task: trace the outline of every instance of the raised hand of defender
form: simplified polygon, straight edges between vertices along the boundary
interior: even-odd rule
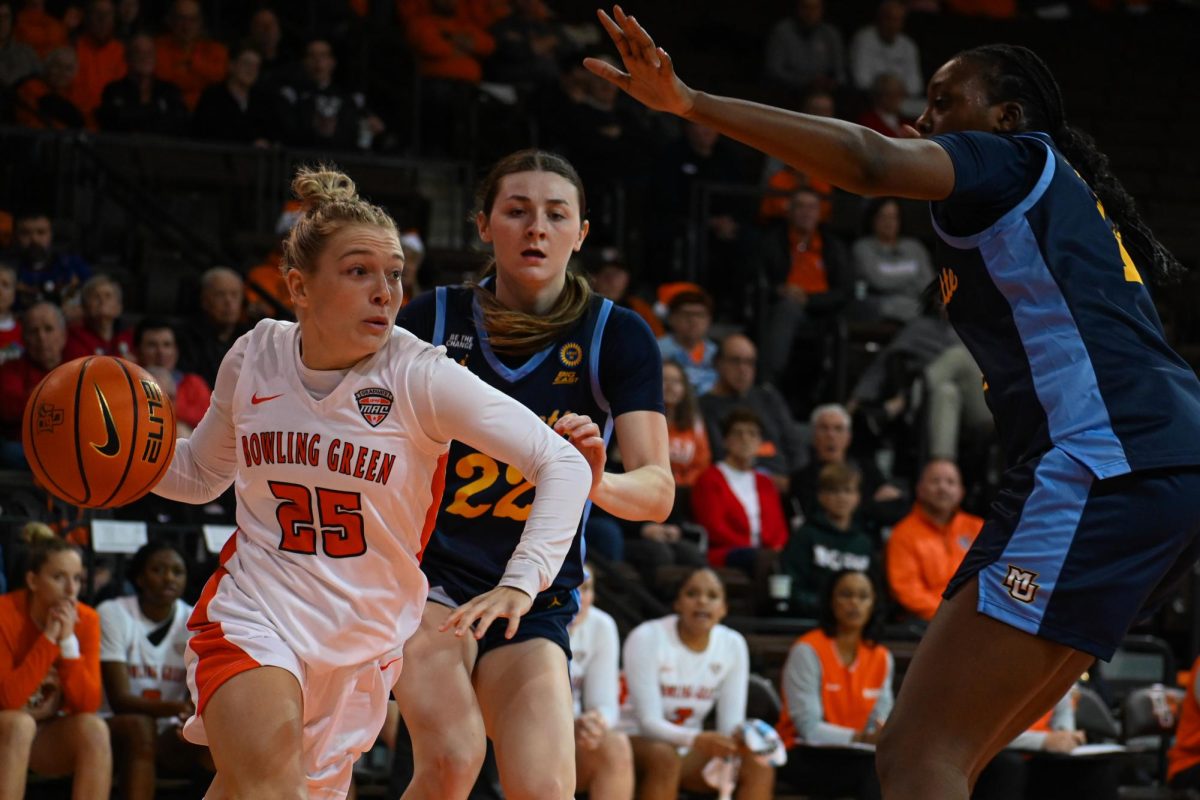
[[[481,639],[493,621],[500,617],[507,618],[508,622],[505,634],[505,639],[511,639],[518,630],[521,616],[528,612],[532,605],[532,598],[523,591],[510,587],[500,586],[474,598],[456,609],[446,617],[438,630],[444,632],[453,628],[456,636],[461,637],[473,628],[476,640]]]
[[[614,6],[612,18],[602,10],[597,11],[599,20],[612,39],[621,57],[626,72],[598,59],[586,58],[583,63],[588,70],[614,84],[648,107],[683,116],[692,109],[694,92],[676,76],[670,56],[661,48],[656,46],[647,31],[632,16],[627,16],[619,6]]]
[[[567,437],[569,441],[586,459],[592,472],[591,491],[595,490],[602,480],[607,457],[605,444],[598,425],[587,416],[568,412],[554,424],[554,432]]]

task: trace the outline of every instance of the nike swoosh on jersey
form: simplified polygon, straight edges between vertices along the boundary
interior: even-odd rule
[[[283,392],[275,395],[259,397],[256,394],[252,395],[251,402],[255,405],[275,399],[282,396]]]
[[[103,446],[92,443],[93,448],[102,455],[110,457],[114,456],[120,451],[120,438],[110,410],[105,397],[98,385],[93,384],[97,396],[104,421],[106,432],[106,440]]]

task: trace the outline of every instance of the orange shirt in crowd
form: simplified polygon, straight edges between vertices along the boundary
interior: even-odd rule
[[[823,258],[823,241],[819,232],[814,232],[806,246],[801,248],[798,235],[794,230],[789,230],[789,241],[792,255],[791,266],[786,283],[799,287],[807,294],[821,294],[829,291],[828,278]]]
[[[0,710],[22,710],[32,696],[43,684],[52,667],[57,671],[62,697],[62,710],[69,713],[96,712],[101,704],[100,653],[100,630],[98,614],[93,609],[81,603],[76,603],[78,618],[75,628],[81,654],[79,659],[63,659],[58,644],[49,640],[37,627],[29,613],[29,591],[24,589],[0,596]]]
[[[427,77],[440,78],[478,84],[482,78],[482,67],[480,59],[492,53],[496,46],[494,38],[483,29],[471,22],[460,17],[445,17],[433,14],[421,14],[408,19],[407,37],[417,56],[419,73]],[[457,37],[465,37],[471,43],[465,49],[453,41]]]
[[[41,77],[33,76],[21,82],[17,89],[17,107],[15,111],[15,120],[17,124],[27,128],[41,129],[49,127],[60,129],[66,127],[61,119],[50,119],[48,123],[46,118],[38,111],[40,100],[48,95],[52,94],[51,88]],[[78,107],[73,96],[63,97]]]
[[[62,21],[41,9],[33,8],[25,8],[17,13],[13,33],[13,40],[27,44],[34,49],[40,59],[44,60],[47,54],[54,49],[68,44],[68,29]]]
[[[932,618],[941,601],[941,596],[982,527],[983,519],[959,510],[946,526],[938,526],[917,504],[911,512],[897,523],[887,544],[886,555],[888,583],[893,595],[906,610],[926,620]]]
[[[509,16],[512,12],[510,0],[458,0],[457,17],[484,29],[490,28],[492,24]],[[412,18],[431,13],[432,9],[430,0],[396,0],[397,16],[406,23]]]
[[[1192,665],[1190,678],[1186,683],[1186,695],[1181,704],[1174,744],[1168,752],[1168,781],[1172,780],[1176,775],[1200,764],[1200,705],[1197,700],[1194,681],[1200,673],[1200,657]]]
[[[819,628],[799,637],[793,645],[807,644],[815,651],[821,666],[821,697],[825,723],[861,731],[866,725],[888,678],[888,649],[882,645],[860,641],[854,660],[850,665],[844,664],[837,651],[835,640]],[[785,747],[791,749],[797,742],[797,731],[789,713],[785,699],[777,729]]]
[[[669,448],[669,459],[676,487],[690,487],[711,463],[711,451],[703,421],[698,414],[694,425],[691,430],[680,429],[670,422],[668,426]]]
[[[155,77],[173,83],[180,89],[189,111],[194,111],[200,96],[204,89],[227,78],[228,51],[224,44],[205,39],[194,42],[190,47],[184,48],[174,36],[165,35],[156,38],[156,62]]]
[[[75,48],[79,67],[72,87],[72,98],[87,120],[89,128],[95,129],[94,111],[100,106],[103,90],[108,83],[121,79],[126,75],[126,66],[124,46],[120,41],[114,38],[101,45],[86,32],[76,40]]]

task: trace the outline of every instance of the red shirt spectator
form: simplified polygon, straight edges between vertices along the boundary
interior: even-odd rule
[[[185,373],[177,369],[179,353],[174,329],[167,321],[159,319],[145,318],[136,326],[134,338],[137,360],[144,368],[160,367],[170,372],[175,384],[174,406],[177,419],[193,428],[200,422],[210,405],[212,389],[202,377],[194,373]]]
[[[24,334],[25,354],[0,366],[0,437],[19,442],[22,416],[26,402],[35,387],[52,369],[60,364],[66,339],[66,324],[60,308],[50,303],[40,302],[30,307],[25,313],[22,324]]]
[[[788,529],[778,491],[769,477],[753,471],[754,458],[762,442],[761,423],[752,411],[737,409],[728,416],[721,427],[727,450],[726,459],[708,468],[697,480],[692,490],[692,505],[695,521],[704,527],[708,534],[708,560],[714,566],[725,566],[728,558],[735,551],[764,548],[778,551],[784,546],[788,537]]]

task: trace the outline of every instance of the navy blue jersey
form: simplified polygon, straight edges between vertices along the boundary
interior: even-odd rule
[[[491,349],[474,292],[467,286],[443,287],[419,297],[402,310],[398,323],[426,341],[446,347],[447,356],[461,363],[486,382],[524,404],[550,425],[569,412],[587,415],[600,427],[606,444],[611,438],[614,417],[636,410],[663,411],[661,355],[649,326],[636,314],[596,295],[581,321],[549,347],[528,357],[512,358],[498,355]],[[446,468],[446,486],[434,531],[421,558],[432,587],[440,584],[457,603],[495,587],[522,533],[536,491],[517,470],[455,440],[451,446]],[[582,581],[584,553],[581,532],[591,507],[589,501],[565,564],[547,592],[575,589]]]
[[[1155,307],[1139,273],[1095,195],[1044,134],[1000,135],[972,131],[933,137],[954,162],[955,186],[950,198],[932,204],[942,298],[953,325],[983,372],[987,397],[1009,465],[1023,463],[1056,445],[1101,479],[1150,468],[1200,464],[1200,382],[1185,362],[1168,346]]]

